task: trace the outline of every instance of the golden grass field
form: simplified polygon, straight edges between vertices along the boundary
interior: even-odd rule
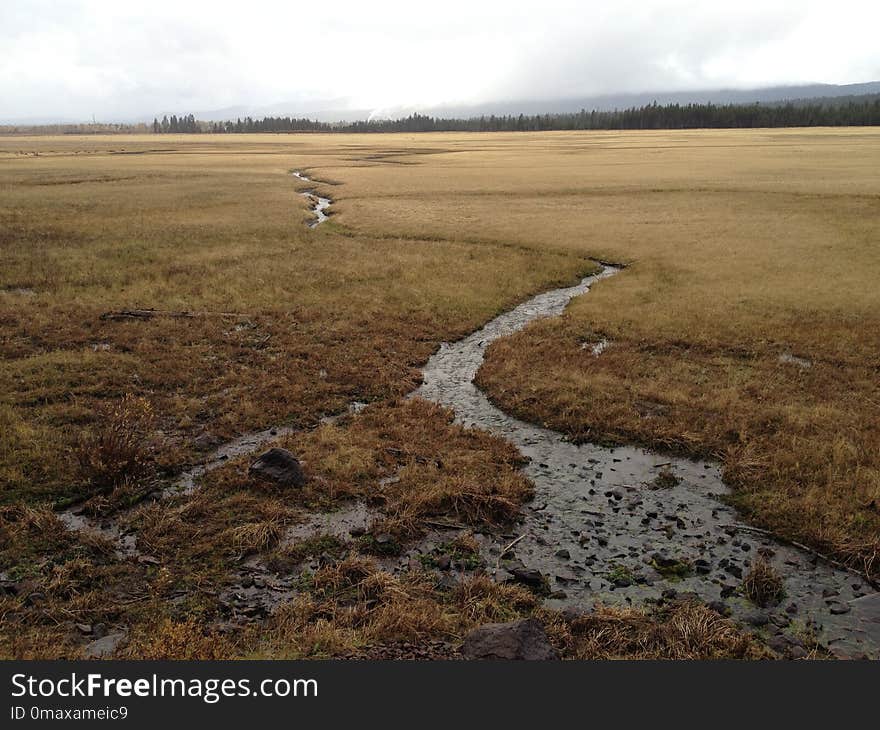
[[[124,623],[133,627],[132,656],[323,656],[387,640],[457,636],[469,625],[539,610],[527,598],[481,582],[440,597],[416,575],[405,585],[351,559],[325,580],[367,595],[375,608],[353,617],[317,579],[309,598],[234,642],[210,634],[216,595],[234,551],[271,552],[279,527],[350,495],[366,495],[384,508],[388,527],[405,540],[426,517],[453,514],[476,526],[505,520],[529,494],[513,454],[499,440],[457,428],[444,410],[396,401],[417,382],[419,368],[440,342],[460,336],[535,292],[574,281],[594,267],[589,257],[628,263],[629,269],[574,303],[562,318],[540,322],[492,347],[478,381],[505,409],[584,439],[638,442],[722,459],[737,502],[755,524],[828,552],[876,576],[880,543],[880,287],[880,130],[809,130],[511,134],[0,137],[0,531],[0,570],[37,585],[41,603],[0,595],[2,654],[18,656],[73,656],[82,644],[73,623]],[[194,440],[206,432],[223,439],[283,422],[306,429],[291,442],[319,482],[294,502],[246,480],[246,459],[214,472],[196,495],[143,506],[130,517],[131,526],[162,567],[119,561],[101,544],[76,544],[47,508],[66,500],[88,498],[98,513],[137,499],[138,483],[100,495],[76,458],[127,393],[149,402],[149,480],[199,459]],[[574,656],[632,656],[624,642],[602,644],[603,628],[559,626],[557,639]],[[306,170],[334,200],[331,221],[312,231],[293,169]],[[747,655],[755,650],[700,616],[688,616],[716,638],[705,655]],[[135,308],[191,312],[192,317],[157,316],[147,321],[105,321],[104,312]],[[377,403],[362,416],[310,431],[322,415],[343,411],[352,399]],[[697,656],[657,629],[665,639],[639,656]],[[399,465],[412,466],[411,480],[389,492],[377,481]],[[580,346],[604,337],[613,343],[599,358]],[[433,460],[456,465],[453,477],[424,467]],[[809,368],[779,358],[790,355],[810,361]]]

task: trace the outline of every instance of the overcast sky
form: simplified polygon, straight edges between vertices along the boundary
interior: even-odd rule
[[[332,108],[387,109],[395,106],[588,96],[606,93],[752,87],[805,82],[847,83],[880,80],[880,1],[834,2],[751,0],[723,3],[670,0],[537,1],[443,0],[428,4],[417,0],[239,1],[146,0],[136,5],[125,0],[0,0],[0,118],[127,119],[169,111],[196,112],[228,107],[299,103],[303,108],[332,101]]]

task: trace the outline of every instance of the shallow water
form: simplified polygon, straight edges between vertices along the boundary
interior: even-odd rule
[[[499,316],[463,340],[442,345],[425,367],[423,384],[413,394],[454,409],[459,423],[488,430],[512,442],[530,461],[523,471],[535,484],[535,495],[515,533],[526,536],[514,547],[517,560],[549,577],[551,589],[560,592],[547,603],[558,606],[589,606],[595,602],[636,604],[661,596],[666,589],[695,593],[706,601],[724,601],[736,618],[792,633],[810,626],[824,645],[844,656],[863,652],[876,658],[880,644],[880,624],[860,621],[850,601],[875,591],[857,575],[832,566],[813,555],[752,532],[737,521],[737,512],[719,499],[728,493],[717,463],[675,458],[638,448],[572,444],[559,433],[512,418],[493,405],[472,382],[489,344],[538,318],[560,315],[571,298],[586,293],[591,286],[620,272],[606,265],[601,273],[574,286],[544,293]],[[762,611],[734,593],[759,550],[785,579],[786,598],[774,610]],[[683,578],[665,577],[651,564],[655,555],[688,563],[694,569]],[[510,541],[483,535],[484,557],[489,558]],[[671,473],[678,481],[667,479],[654,483],[660,473]]]
[[[332,203],[331,199],[317,195],[313,190],[309,190],[298,193],[310,201],[310,209],[315,215],[315,219],[308,223],[308,227],[314,228],[328,219],[328,215],[324,212],[329,208]],[[298,171],[293,171],[293,176],[305,182],[313,182],[310,178]]]

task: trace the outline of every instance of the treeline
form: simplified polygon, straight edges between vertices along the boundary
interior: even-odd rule
[[[845,101],[829,99],[783,103],[727,104],[654,104],[624,110],[528,115],[492,115],[463,119],[446,119],[417,114],[394,120],[369,120],[346,123],[328,123],[302,118],[283,117],[247,118],[215,123],[197,122],[193,116],[164,118],[162,122],[154,121],[153,128],[155,132],[202,132],[225,133],[338,132],[347,133],[464,131],[469,132],[514,131],[680,129],[713,128],[755,128],[837,126],[880,126],[880,96],[872,95],[865,97],[848,97]]]
[[[152,132],[157,133],[198,133],[206,130],[204,123],[197,122],[194,115],[190,114],[185,116],[179,117],[175,115],[168,116],[164,116],[161,122],[155,117],[152,124]]]

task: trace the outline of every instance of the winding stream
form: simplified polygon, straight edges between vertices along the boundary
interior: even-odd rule
[[[758,534],[738,522],[735,510],[719,499],[728,492],[716,463],[669,457],[638,448],[572,444],[559,433],[515,419],[494,406],[473,382],[489,343],[517,331],[535,319],[560,315],[571,298],[587,293],[592,286],[619,273],[619,268],[605,265],[601,273],[584,279],[576,286],[545,292],[488,322],[482,329],[457,342],[443,344],[424,369],[423,384],[412,394],[454,409],[458,422],[488,430],[512,442],[530,461],[523,471],[535,485],[535,499],[524,508],[513,561],[502,562],[498,578],[505,579],[506,568],[525,567],[545,574],[553,592],[548,605],[582,607],[595,603],[636,604],[663,596],[664,591],[693,592],[706,602],[722,602],[735,618],[779,635],[782,642],[808,628],[832,651],[842,656],[866,655],[877,657],[880,646],[880,623],[876,623],[879,595],[857,575],[832,566],[813,555]],[[785,580],[786,599],[772,610],[759,609],[735,593],[753,558],[763,554]],[[482,534],[484,556],[491,565],[510,540]],[[665,577],[662,567],[669,573],[687,564],[686,575]]]

